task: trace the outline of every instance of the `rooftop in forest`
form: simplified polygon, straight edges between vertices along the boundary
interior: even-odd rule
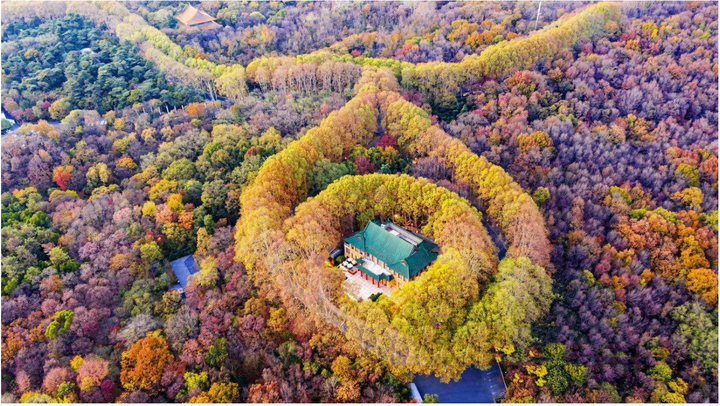
[[[206,30],[223,27],[214,21],[217,19],[189,4],[186,9],[175,18],[178,20],[184,25],[188,27],[198,28]]]
[[[461,376],[460,380],[443,383],[439,378],[429,375],[418,375],[413,379],[411,389],[417,389],[417,393],[413,390],[413,396],[418,400],[422,400],[425,395],[437,395],[439,403],[496,403],[505,396],[506,387],[500,366],[494,361],[488,370],[481,370],[475,367],[468,368]]]
[[[170,288],[173,290],[177,290],[182,294],[192,276],[199,271],[199,266],[193,255],[189,255],[175,260],[170,263],[174,273],[180,283]]]
[[[439,249],[438,245],[395,224],[391,222],[381,223],[377,221],[369,221],[364,229],[345,239],[346,243],[350,244],[361,251],[366,252],[382,261],[393,270],[409,280],[437,258]]]

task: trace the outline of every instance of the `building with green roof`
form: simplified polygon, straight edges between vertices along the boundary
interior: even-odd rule
[[[396,286],[413,279],[427,268],[439,255],[439,249],[438,245],[391,222],[381,223],[375,220],[367,223],[364,229],[349,237],[344,239],[345,256],[357,260],[356,269],[367,279],[371,278],[377,283],[392,287]]]

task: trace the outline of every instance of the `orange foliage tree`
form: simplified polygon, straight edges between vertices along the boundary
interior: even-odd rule
[[[698,268],[690,271],[687,276],[687,289],[703,298],[710,306],[717,306],[718,300],[718,274],[713,270],[705,268]]]
[[[145,338],[139,340],[127,351],[122,354],[120,379],[123,386],[127,391],[143,390],[153,392],[157,390],[157,386],[161,378],[166,365],[173,361],[173,356],[170,351],[167,343],[165,339],[159,335],[159,331],[148,334]]]

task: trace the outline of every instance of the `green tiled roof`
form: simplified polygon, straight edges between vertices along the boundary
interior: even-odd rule
[[[412,278],[438,257],[437,245],[390,222],[385,223],[381,226],[378,221],[370,221],[364,229],[345,239],[345,241],[360,250],[368,253],[382,261],[399,274],[408,279]],[[389,226],[401,231],[401,235],[397,235],[387,230],[382,226]]]

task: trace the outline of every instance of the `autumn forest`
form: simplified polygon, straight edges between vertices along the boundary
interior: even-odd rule
[[[451,402],[476,372],[497,385],[463,394],[506,403],[718,403],[718,2],[524,2],[114,1],[2,1],[1,293],[2,401],[26,403],[364,403]]]

